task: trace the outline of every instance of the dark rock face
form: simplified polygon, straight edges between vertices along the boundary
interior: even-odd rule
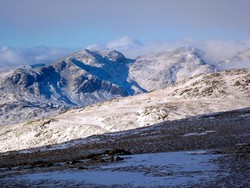
[[[31,74],[27,74],[23,69],[18,69],[12,76],[7,79],[10,83],[10,84],[23,86],[26,87],[30,86],[31,85],[36,81],[36,77],[32,76]]]

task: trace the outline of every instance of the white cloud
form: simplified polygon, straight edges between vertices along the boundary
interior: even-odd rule
[[[126,36],[119,38],[115,40],[109,42],[104,46],[109,49],[124,50],[128,50],[129,48],[129,50],[142,47],[142,43],[137,39]]]
[[[212,63],[212,62],[216,62],[222,59],[228,59],[235,55],[239,52],[246,49],[250,48],[250,41],[248,40],[243,41],[223,40],[210,40],[204,41],[194,40],[191,40],[187,41],[183,41],[183,44],[187,46],[187,45],[190,46],[197,48],[203,51],[205,60],[206,60]]]
[[[158,53],[164,51],[166,51],[180,47],[192,47],[197,48],[204,52],[203,58],[208,62],[214,64],[223,59],[230,58],[235,55],[240,51],[245,49],[250,48],[250,40],[239,41],[235,41],[211,40],[204,41],[196,40],[192,38],[186,38],[182,40],[178,41],[164,42],[154,41],[146,42],[142,42],[137,39],[126,36],[109,42],[105,44],[95,44],[87,47],[88,49],[97,50],[101,50],[107,48],[120,51],[126,56],[130,58],[134,58],[140,55],[144,55],[150,53]],[[7,46],[2,46],[0,49],[0,69],[14,68],[25,65],[36,64],[45,64],[50,63],[69,54],[70,52],[69,50],[62,48],[39,47],[29,48],[11,48]],[[234,65],[229,65],[235,68],[240,67],[250,67],[249,61],[245,61]]]
[[[239,41],[227,40],[198,40],[191,38],[185,38],[181,40],[177,41],[173,41],[169,42],[170,41],[162,42],[156,41],[142,42],[136,39],[129,37],[123,37],[112,41],[105,44],[96,44],[88,47],[90,49],[99,50],[107,48],[109,49],[121,51],[125,55],[130,58],[134,58],[140,55],[143,55],[151,53],[158,53],[164,51],[166,51],[180,47],[191,47],[199,49],[204,52],[203,57],[205,60],[211,63],[215,63],[223,59],[228,59],[235,55],[240,51],[245,49],[250,48],[250,40]]]
[[[18,52],[13,50],[6,46],[2,46],[0,49],[0,67],[12,67],[18,65],[26,64],[25,58],[24,58],[22,54],[18,53]]]
[[[10,48],[7,46],[4,46],[0,47],[0,69],[3,70],[5,69],[14,68],[25,65],[37,64],[41,64],[41,63],[45,64],[53,62],[53,61],[63,57],[70,53],[69,52],[69,51],[63,48],[54,48],[44,47],[24,48]]]
[[[102,50],[106,48],[102,45],[98,44],[93,44],[88,46],[87,45],[86,49],[93,50]]]

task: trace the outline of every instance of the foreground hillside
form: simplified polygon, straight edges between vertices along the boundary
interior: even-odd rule
[[[164,122],[157,125],[126,131],[101,135],[97,135],[60,144],[35,149],[28,151],[15,151],[0,154],[0,182],[2,187],[27,187],[31,186],[68,187],[68,186],[85,187],[167,187],[248,187],[249,163],[250,123],[250,108],[202,116],[195,118]]]
[[[0,139],[1,143],[0,152],[33,148],[61,143],[74,139],[85,138],[89,136],[111,132],[115,132],[142,127],[165,121],[174,120],[211,113],[245,108],[250,106],[250,69],[234,70],[224,71],[212,74],[203,75],[199,75],[162,90],[158,90],[145,94],[138,95],[131,97],[122,98],[93,105],[85,108],[73,109],[52,118],[29,122],[8,126],[4,126],[0,127]]]

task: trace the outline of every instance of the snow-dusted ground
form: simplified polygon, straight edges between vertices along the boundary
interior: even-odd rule
[[[83,138],[93,135],[120,131],[142,127],[169,120],[175,120],[205,114],[216,112],[226,111],[249,107],[250,106],[249,93],[250,93],[249,74],[250,69],[238,70],[198,76],[162,90],[157,90],[151,93],[138,95],[131,97],[122,98],[97,104],[80,109],[76,109],[70,110],[62,114],[49,119],[45,119],[19,124],[0,127],[0,152],[25,149],[61,143],[74,139]]]
[[[57,186],[65,186],[69,185],[84,186],[114,186],[137,187],[175,186],[190,185],[198,184],[201,182],[211,181],[219,175],[218,168],[211,160],[219,157],[221,155],[215,155],[211,154],[207,151],[191,151],[187,152],[183,151],[181,152],[177,152],[142,154],[129,156],[125,156],[125,160],[123,162],[115,163],[108,165],[102,166],[96,169],[88,170],[70,170],[47,172],[37,172],[29,174],[18,175],[1,180],[4,182],[15,182],[17,186],[19,182],[23,185],[31,185],[36,186],[40,185],[52,187]]]
[[[101,134],[109,132],[114,132],[142,127],[148,125],[154,124],[161,121],[178,119],[190,116],[207,113],[219,111],[231,110],[244,107],[247,103],[243,101],[234,101],[230,103],[226,100],[209,100],[205,101],[193,100],[188,101],[184,100],[180,100],[170,104],[174,109],[163,107],[169,105],[169,103],[153,103],[154,107],[148,106],[140,105],[130,105],[122,102],[113,107],[112,103],[102,106],[95,106],[82,110],[72,110],[61,115],[57,116],[50,120],[44,120],[9,126],[0,127],[0,139],[1,143],[0,148],[1,152],[12,150],[17,150],[26,149],[60,143],[74,139],[87,137],[92,135]],[[166,113],[169,115],[165,118],[162,118],[162,113]],[[152,109],[150,114],[148,109]]]

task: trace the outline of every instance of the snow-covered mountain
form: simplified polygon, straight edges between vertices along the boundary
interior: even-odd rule
[[[241,69],[237,70],[230,70],[209,74],[196,76],[163,89],[139,95],[116,99],[91,105],[87,107],[78,109],[72,109],[52,118],[44,119],[8,126],[0,126],[0,152],[12,150],[26,149],[30,148],[50,145],[65,142],[73,139],[84,138],[93,135],[138,128],[165,121],[174,120],[211,113],[240,109],[241,108],[246,108],[250,106],[250,69]],[[247,114],[245,118],[250,118]]]
[[[246,49],[242,51],[241,51],[236,55],[232,57],[232,61],[249,61],[250,59],[250,48]]]
[[[97,101],[112,98],[116,95],[120,96],[124,96],[135,93],[131,84],[126,81],[126,69],[129,70],[127,65],[130,61],[117,51],[109,51],[106,53],[97,53],[86,50],[83,50],[66,58],[47,66],[31,69],[18,69],[12,74],[3,80],[2,84],[5,88],[2,87],[3,91],[7,87],[8,91],[13,90],[12,93],[15,93],[19,95],[29,95],[29,97],[35,96],[45,98],[58,103],[85,105],[91,103],[92,100]]]
[[[180,48],[173,50],[164,52],[157,54],[142,56],[137,58],[135,62],[131,66],[129,75],[131,79],[136,81],[140,86],[148,91],[156,89],[164,88],[172,84],[193,76],[201,74],[215,72],[217,68],[213,65],[210,65],[204,62],[201,56],[202,52],[197,49],[191,48],[186,48],[182,47],[184,48]]]
[[[239,52],[235,55],[232,57],[228,59],[224,59],[220,61],[217,63],[217,67],[222,70],[228,69],[245,68],[250,68],[250,48],[243,50]]]
[[[200,56],[201,52],[196,49],[190,48],[180,48],[175,50],[154,55],[139,57],[135,60],[127,59],[124,55],[117,51],[106,50],[100,51],[82,50],[67,57],[45,66],[43,65],[32,66],[24,68],[20,68],[14,71],[0,75],[1,79],[0,84],[0,124],[7,124],[35,118],[45,117],[63,111],[69,107],[78,106],[86,106],[98,102],[145,92],[155,89],[163,88],[171,84],[196,75],[215,71],[216,69],[213,65],[209,65],[204,62]]]
[[[33,68],[19,69],[9,74],[5,73],[2,80],[0,82],[0,115],[1,113],[0,120],[1,124],[18,121],[30,118],[47,114],[73,106],[85,106],[93,103],[107,100],[118,97],[132,95],[138,92],[144,92],[133,83],[127,81],[129,65],[133,61],[126,58],[120,53],[116,51],[108,51],[96,52],[87,50],[83,50],[46,66],[40,66]]]

